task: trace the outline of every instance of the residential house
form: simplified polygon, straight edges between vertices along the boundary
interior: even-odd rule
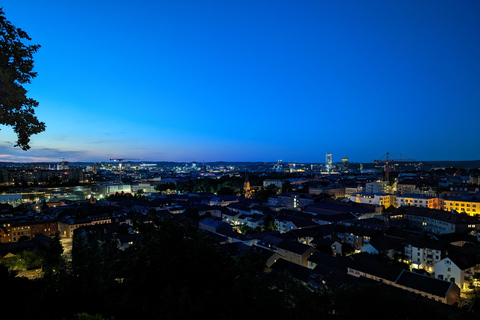
[[[212,197],[209,203],[210,206],[227,206],[232,203],[237,203],[239,202],[239,198],[235,197]]]
[[[477,250],[471,250],[459,248],[450,249],[447,256],[435,264],[435,276],[436,278],[452,282],[458,285],[462,292],[468,292],[476,288],[480,287],[480,283],[478,281],[478,276],[480,273],[480,252]]]
[[[455,305],[460,306],[460,289],[455,283],[444,281],[427,276],[403,270],[395,283],[396,287],[418,294],[424,297],[450,305]]]
[[[309,245],[302,244],[295,241],[287,240],[282,240],[276,247],[276,251],[282,258],[286,260],[303,266],[308,268],[308,263],[307,259],[317,250]]]
[[[222,216],[222,210],[225,208],[221,206],[202,206],[202,207],[198,209],[199,216],[203,216],[208,213],[210,213],[212,217],[221,218]]]
[[[373,257],[363,253],[353,256],[353,263],[348,266],[348,274],[357,277],[364,277],[370,279],[395,287],[415,293],[427,298],[447,304],[460,304],[460,291],[458,287],[455,283],[445,281],[407,271],[398,267],[386,265],[377,260]]]
[[[311,220],[296,216],[292,215],[279,215],[274,218],[275,226],[277,230],[283,233],[292,230],[305,228],[309,228],[314,227],[319,225]]]
[[[364,244],[361,249],[361,252],[366,252],[370,254],[382,254],[392,259],[397,259],[403,253],[404,249],[404,244],[402,239],[383,234],[373,238],[371,241]]]
[[[229,227],[229,224],[225,223],[224,221],[212,218],[204,218],[206,219],[202,219],[199,223],[199,229],[204,230],[211,232],[218,232],[220,229]]]

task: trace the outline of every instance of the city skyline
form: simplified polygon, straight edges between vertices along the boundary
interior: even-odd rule
[[[37,117],[47,125],[45,132],[32,137],[31,149],[26,152],[13,147],[16,139],[11,129],[1,126],[0,161],[31,162],[54,162],[64,158],[70,161],[107,161],[111,158],[142,158],[146,161],[251,161],[274,162],[280,159],[293,162],[324,163],[326,153],[332,153],[334,163],[347,156],[351,162],[372,162],[388,152],[400,153],[420,161],[480,159],[477,119],[480,115],[480,5],[479,1],[445,2],[410,1],[390,2],[265,1],[261,2],[184,1],[152,3],[126,1],[104,2],[84,1],[81,5],[57,0],[48,2],[7,0],[2,3],[6,18],[29,34],[33,43],[42,46],[34,57],[37,76],[28,87],[28,96],[38,101]]]

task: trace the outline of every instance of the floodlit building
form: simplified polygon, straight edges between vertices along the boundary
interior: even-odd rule
[[[327,172],[330,172],[332,168],[332,153],[327,153],[326,156],[326,168]]]
[[[475,215],[480,214],[480,201],[478,200],[463,200],[445,199],[443,204],[444,206],[444,210],[449,211],[463,212],[469,215]]]
[[[101,185],[98,185],[98,194],[105,196],[106,196],[117,193],[130,193],[132,192],[131,185],[123,184],[105,184]]]

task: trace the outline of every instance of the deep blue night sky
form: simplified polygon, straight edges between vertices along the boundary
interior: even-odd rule
[[[24,29],[41,48],[35,57],[35,69],[40,75],[28,86],[29,96],[39,101],[37,116],[47,124],[47,131],[32,138],[31,150],[25,152],[13,147],[15,139],[10,128],[2,128],[0,135],[0,160],[29,161],[56,161],[63,157],[71,161],[105,161],[112,157],[141,157],[146,160],[187,161],[268,161],[325,162],[325,153],[332,152],[334,162],[346,156],[352,161],[370,162],[388,152],[400,153],[418,160],[480,160],[480,1],[281,1],[277,0],[209,1],[184,0],[166,1],[73,1],[3,0],[1,5],[8,19],[18,27]]]

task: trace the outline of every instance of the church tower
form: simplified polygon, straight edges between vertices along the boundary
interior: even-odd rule
[[[250,183],[248,177],[248,170],[246,170],[245,173],[244,190],[245,194],[248,194],[250,192],[251,188]]]

